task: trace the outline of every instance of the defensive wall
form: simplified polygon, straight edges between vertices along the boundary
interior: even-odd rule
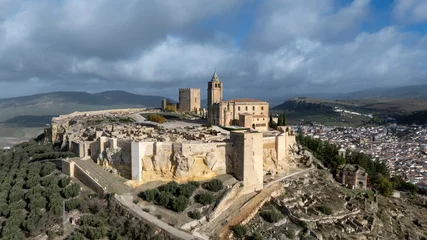
[[[183,182],[193,180],[197,181],[210,179],[220,174],[234,174],[238,180],[242,181],[246,191],[256,191],[263,188],[263,177],[267,171],[274,175],[290,171],[295,167],[292,149],[295,143],[295,136],[285,132],[275,136],[264,137],[262,132],[251,132],[231,131],[230,139],[222,142],[204,142],[200,141],[184,142],[132,142],[128,140],[119,139],[102,136],[93,141],[70,142],[70,150],[83,159],[93,159],[105,167],[113,167],[123,177],[141,182],[158,181],[174,181]]]
[[[86,186],[90,188],[94,191],[99,194],[104,194],[105,192],[102,186],[83,169],[74,162],[75,161],[69,160],[64,160],[66,159],[62,160],[62,172],[67,175],[73,178],[74,177],[76,178]]]

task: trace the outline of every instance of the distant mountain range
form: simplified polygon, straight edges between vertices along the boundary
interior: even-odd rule
[[[166,98],[162,96],[139,95],[130,93],[123,91],[105,91],[107,92],[95,93],[94,94],[83,92],[58,92],[46,93],[20,97],[0,99],[0,123],[17,124],[31,127],[34,126],[42,126],[50,121],[51,117],[76,111],[84,111],[108,109],[119,108],[127,108],[146,107],[155,108],[161,106],[161,101]]]
[[[142,95],[134,94],[123,91],[105,91],[107,92],[95,93],[93,94],[85,92],[54,92],[20,97],[0,99],[0,109],[3,108],[15,107],[51,103],[61,103],[91,105],[116,105],[125,104],[149,107],[161,107],[161,100],[166,97],[158,96]]]
[[[367,99],[427,99],[427,84],[425,85],[415,85],[395,87],[374,88],[351,92],[345,93],[315,93],[295,94],[286,96],[286,99],[294,98],[299,97],[305,97],[323,99],[350,99],[354,100]],[[277,102],[278,98],[270,100],[272,102]],[[279,102],[283,103],[283,100]]]

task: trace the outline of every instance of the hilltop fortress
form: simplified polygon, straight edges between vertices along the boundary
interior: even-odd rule
[[[128,179],[143,183],[156,180],[169,181],[174,180],[179,182],[193,180],[202,180],[209,179],[222,174],[232,174],[239,180],[243,182],[244,190],[251,191],[262,189],[264,184],[264,177],[267,172],[273,175],[289,172],[296,167],[294,160],[295,137],[291,132],[283,131],[268,131],[268,103],[251,99],[222,101],[222,85],[215,72],[212,79],[208,84],[208,103],[207,122],[213,125],[203,125],[199,123],[189,123],[178,120],[171,121],[161,124],[148,121],[144,118],[149,114],[155,114],[161,111],[154,109],[120,109],[100,111],[74,113],[53,118],[51,127],[46,129],[46,134],[54,144],[60,144],[62,148],[73,152],[80,158],[95,161],[110,171],[115,172]],[[200,112],[200,92],[195,89],[180,89],[180,99],[179,110],[184,108],[189,112]],[[227,126],[236,125],[245,127],[232,132],[215,125]]]

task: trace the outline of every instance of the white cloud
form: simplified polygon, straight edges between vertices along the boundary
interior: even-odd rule
[[[215,67],[229,92],[239,96],[270,97],[282,95],[287,92],[348,91],[368,87],[421,82],[426,79],[427,45],[427,34],[424,38],[393,26],[386,26],[377,32],[361,32],[360,28],[368,16],[370,9],[370,0],[354,0],[345,6],[340,0],[283,0],[261,1],[259,10],[255,15],[254,27],[243,41],[247,40],[250,44],[234,45],[233,36],[222,30],[222,26],[201,30],[200,21],[227,16],[229,11],[237,13],[242,2],[226,0],[216,1],[139,1],[75,0],[21,1],[0,1],[0,8],[7,5],[8,11],[0,11],[0,16],[6,16],[0,23],[0,87],[15,88],[15,91],[0,92],[0,97],[33,93],[38,91],[69,90],[101,91],[107,89],[120,89],[152,94],[175,94],[178,87],[198,87],[205,89]],[[419,11],[411,7],[402,7],[403,14]]]
[[[395,18],[404,23],[415,23],[425,21],[427,20],[427,1],[423,0],[396,0],[396,2],[393,11]]]
[[[368,14],[370,0],[355,0],[349,5],[341,8],[337,7],[339,1],[331,0],[301,0],[297,1],[291,0],[278,0],[274,1],[265,1],[262,3],[261,10],[255,24],[255,29],[252,35],[253,40],[257,45],[262,44],[268,47],[277,47],[288,41],[292,41],[296,38],[308,38],[323,41],[339,41],[347,39],[357,34],[359,28]]]
[[[325,89],[344,90],[348,91],[357,88],[363,88],[374,86],[402,84],[427,77],[426,68],[424,63],[427,58],[427,49],[423,48],[421,44],[408,45],[402,44],[413,36],[399,32],[393,26],[374,33],[361,33],[351,42],[336,44],[323,44],[308,39],[298,40],[291,44],[287,44],[271,53],[259,58],[260,75],[269,75],[278,82],[286,83],[290,77],[295,78],[296,74],[299,82],[294,82],[294,87],[321,85]],[[311,46],[309,51],[302,51],[301,42],[304,42],[303,46]],[[310,93],[310,88],[304,90]]]

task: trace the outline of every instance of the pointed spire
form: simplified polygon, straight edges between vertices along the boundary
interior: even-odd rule
[[[211,81],[212,82],[218,82],[219,81],[216,71],[216,69],[212,78]]]

